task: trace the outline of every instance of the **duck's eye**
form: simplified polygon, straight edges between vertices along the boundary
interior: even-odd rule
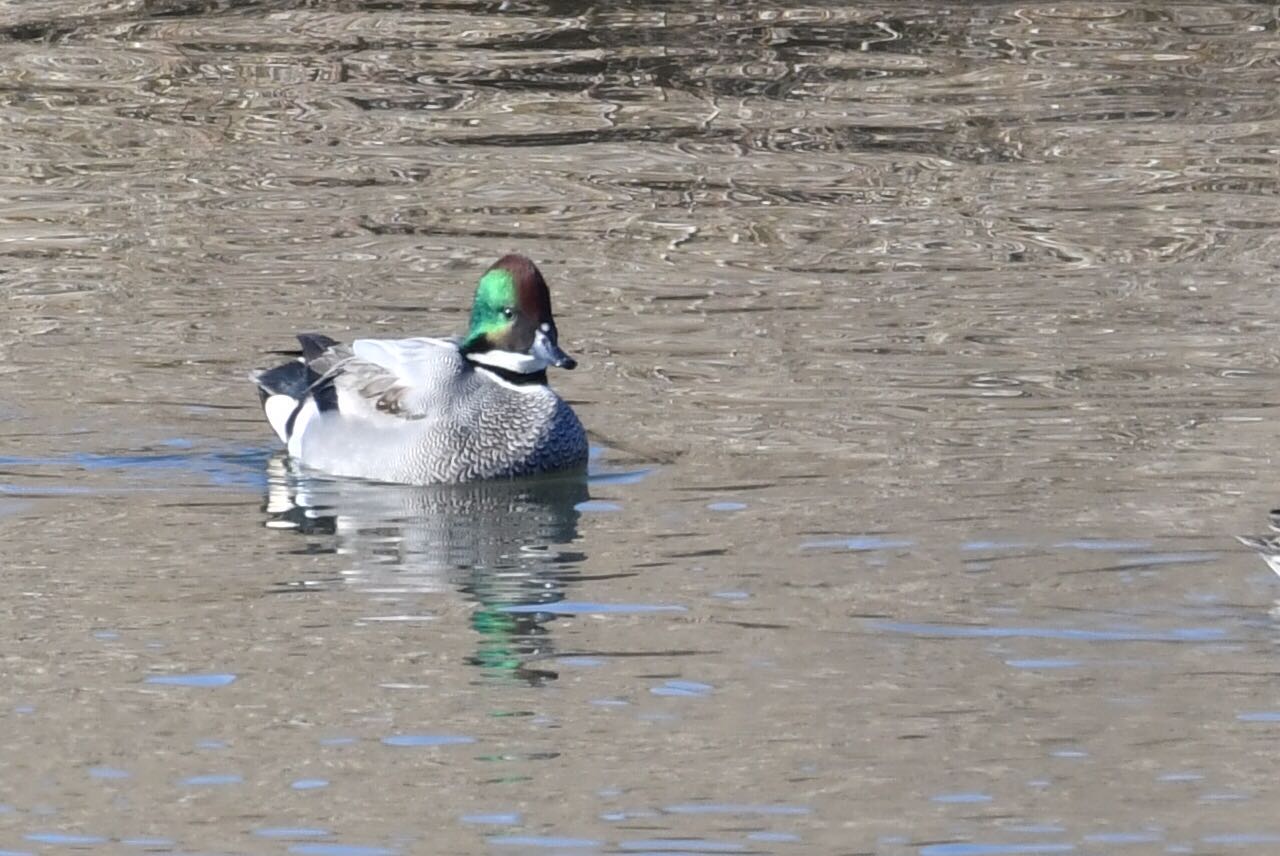
[[[515,313],[513,307],[504,307],[502,311],[503,316],[509,319],[513,317]]]

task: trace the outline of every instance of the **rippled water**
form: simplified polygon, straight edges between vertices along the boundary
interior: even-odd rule
[[[0,1],[0,606],[7,631],[0,710],[0,849],[9,852],[460,853],[867,853],[921,856],[1056,853],[1280,853],[1275,776],[1280,579],[1232,536],[1264,531],[1273,505],[1280,233],[1280,24],[1271,3],[865,4],[115,0]],[[279,455],[246,377],[304,329],[344,336],[457,332],[479,271],[509,249],[534,255],[552,283],[563,341],[583,366],[555,379],[593,434],[590,478],[419,490],[305,477]]]

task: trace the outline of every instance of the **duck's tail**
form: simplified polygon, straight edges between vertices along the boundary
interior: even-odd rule
[[[321,383],[326,379],[309,365],[311,361],[338,343],[329,337],[318,334],[299,334],[297,338],[302,345],[302,354],[299,358],[270,369],[252,372],[250,376],[258,388],[263,409],[269,423],[282,442],[288,446],[293,435],[300,431],[304,423],[319,410],[316,400],[318,393],[332,394],[332,384]]]

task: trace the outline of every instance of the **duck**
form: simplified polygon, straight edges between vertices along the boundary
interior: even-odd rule
[[[1258,554],[1271,570],[1280,575],[1280,535],[1243,536],[1238,534],[1235,539]],[[1274,509],[1269,512],[1271,532],[1280,533],[1280,509]]]
[[[547,284],[540,270],[527,256],[505,254],[484,272],[475,291],[468,332],[462,337],[383,339],[355,339],[348,346],[318,332],[297,334],[302,354],[292,362],[252,373],[266,419],[293,459],[311,469],[337,476],[414,485],[461,483],[585,469],[589,449],[585,431],[573,409],[548,384],[548,368],[575,369],[577,361],[560,348]]]

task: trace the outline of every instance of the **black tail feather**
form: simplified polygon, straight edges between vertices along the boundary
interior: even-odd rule
[[[322,334],[314,333],[300,333],[296,337],[302,346],[303,359],[309,362],[317,358],[330,348],[339,344],[336,340]]]
[[[318,377],[303,362],[295,360],[258,373],[254,377],[264,401],[269,395],[282,394],[300,400],[305,397],[311,385]]]

